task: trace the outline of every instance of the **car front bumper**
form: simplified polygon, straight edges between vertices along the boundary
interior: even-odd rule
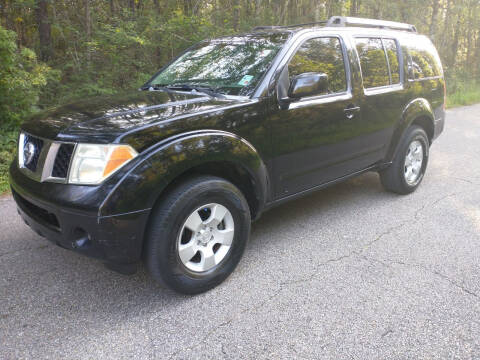
[[[112,268],[122,272],[122,265],[126,268],[140,260],[143,243],[144,232],[148,219],[150,209],[108,216],[99,216],[99,209],[103,202],[105,189],[64,184],[40,183],[25,176],[14,163],[10,168],[10,181],[13,197],[17,204],[18,212],[23,219],[35,232],[62,247],[103,261]]]

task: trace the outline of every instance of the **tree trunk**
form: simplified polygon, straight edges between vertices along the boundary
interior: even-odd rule
[[[469,10],[467,26],[466,32],[467,46],[466,65],[468,69],[472,69],[474,66],[474,61],[473,57],[474,53],[474,44],[476,39],[475,18],[477,7],[476,0],[474,1],[470,1],[469,6]]]
[[[153,0],[155,9],[158,15],[160,12],[160,7],[159,0]]]
[[[460,38],[461,22],[462,18],[461,14],[458,14],[457,25],[456,23],[452,47],[452,51],[448,64],[449,65],[453,67],[455,65],[457,57],[459,42]]]
[[[400,2],[398,5],[400,9],[400,14],[402,22],[407,23],[409,22],[408,3],[404,2]]]
[[[183,1],[184,13],[189,16],[193,15],[192,14],[193,8],[193,1],[191,0],[185,0]]]
[[[6,29],[6,9],[5,11],[6,5],[6,0],[0,0],[0,26],[4,26]]]
[[[239,0],[234,0],[233,3],[233,29],[236,31],[238,31],[239,22],[240,10]]]
[[[433,40],[435,37],[436,23],[439,10],[440,2],[440,0],[433,0],[432,10],[432,14],[429,32],[430,34],[430,36]]]
[[[477,32],[476,46],[475,57],[476,59],[480,59],[480,32]],[[474,69],[475,73],[476,82],[479,83],[480,81],[480,62],[477,61],[475,66],[476,68]]]
[[[297,7],[298,9],[298,0],[290,0],[289,2],[289,6],[288,13],[289,23],[292,24],[299,23],[298,18]]]
[[[129,0],[129,7],[133,18],[135,15],[135,0]]]
[[[325,8],[326,4],[324,3],[320,3],[320,1],[316,1],[315,3],[314,14],[314,21],[317,22],[321,21],[322,19],[322,13],[324,13]]]
[[[90,4],[90,0],[84,0],[85,10],[85,31],[87,43],[91,42],[91,28],[92,24],[91,19]],[[90,46],[91,45],[87,44],[86,54],[87,58],[87,62],[90,62],[91,58]]]
[[[446,54],[446,47],[448,43],[449,33],[448,35],[449,30],[449,26],[451,7],[451,1],[453,0],[447,0],[445,11],[445,17],[444,15],[445,20],[443,28],[443,33],[441,47],[445,52]]]
[[[358,15],[359,9],[359,0],[352,0],[350,6],[350,16],[355,17],[359,16]]]
[[[114,16],[115,16],[115,12],[116,13],[114,0],[109,0],[110,10],[111,15]]]
[[[39,36],[40,48],[40,59],[43,61],[47,61],[51,58],[53,54],[51,44],[51,26],[49,22],[48,15],[48,0],[37,0],[35,12],[36,12],[37,27]]]
[[[327,18],[329,18],[334,15],[334,1],[336,0],[328,0],[327,3],[326,7]],[[322,20],[324,19],[319,18],[321,19],[315,20],[317,21]]]
[[[374,5],[373,12],[373,18],[376,19],[381,19],[381,7],[380,9],[381,5],[377,3]]]

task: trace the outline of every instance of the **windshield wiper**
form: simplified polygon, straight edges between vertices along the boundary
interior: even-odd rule
[[[173,93],[175,92],[171,89],[163,85],[154,85],[150,84],[152,85],[142,87],[141,90],[159,90],[164,91],[168,93]]]
[[[215,89],[208,87],[191,85],[189,84],[174,84],[165,86],[167,89],[174,90],[195,91],[201,93],[203,93],[213,98],[225,99],[227,97],[226,96],[215,91]]]

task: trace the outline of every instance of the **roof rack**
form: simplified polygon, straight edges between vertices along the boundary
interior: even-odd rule
[[[334,26],[345,27],[350,26],[372,28],[390,29],[395,30],[400,30],[412,32],[416,33],[417,31],[416,27],[410,24],[390,21],[386,21],[373,19],[350,17],[332,16],[327,22],[326,26]]]
[[[375,28],[397,30],[412,32],[416,33],[418,29],[413,25],[404,23],[364,18],[333,16],[327,21],[323,21],[281,26],[258,26],[252,29],[255,31],[270,30],[283,29],[287,29],[299,27],[318,26],[324,26],[345,27],[349,26],[371,28]]]
[[[258,26],[253,28],[253,31],[268,30],[282,29],[286,29],[298,27],[316,26],[319,25],[323,26],[327,25],[327,21],[320,21],[318,22],[314,22],[298,24],[291,25],[271,26]]]

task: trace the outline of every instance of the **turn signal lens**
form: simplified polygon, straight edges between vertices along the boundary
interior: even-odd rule
[[[132,148],[128,146],[120,146],[115,148],[114,148],[110,155],[109,159],[106,165],[103,173],[103,177],[106,177],[112,173],[124,164],[134,158],[136,154],[134,152]]]
[[[80,184],[98,184],[107,178],[135,157],[137,156],[137,152],[128,145],[107,145],[85,144],[78,144],[74,154],[70,171],[69,183]]]

